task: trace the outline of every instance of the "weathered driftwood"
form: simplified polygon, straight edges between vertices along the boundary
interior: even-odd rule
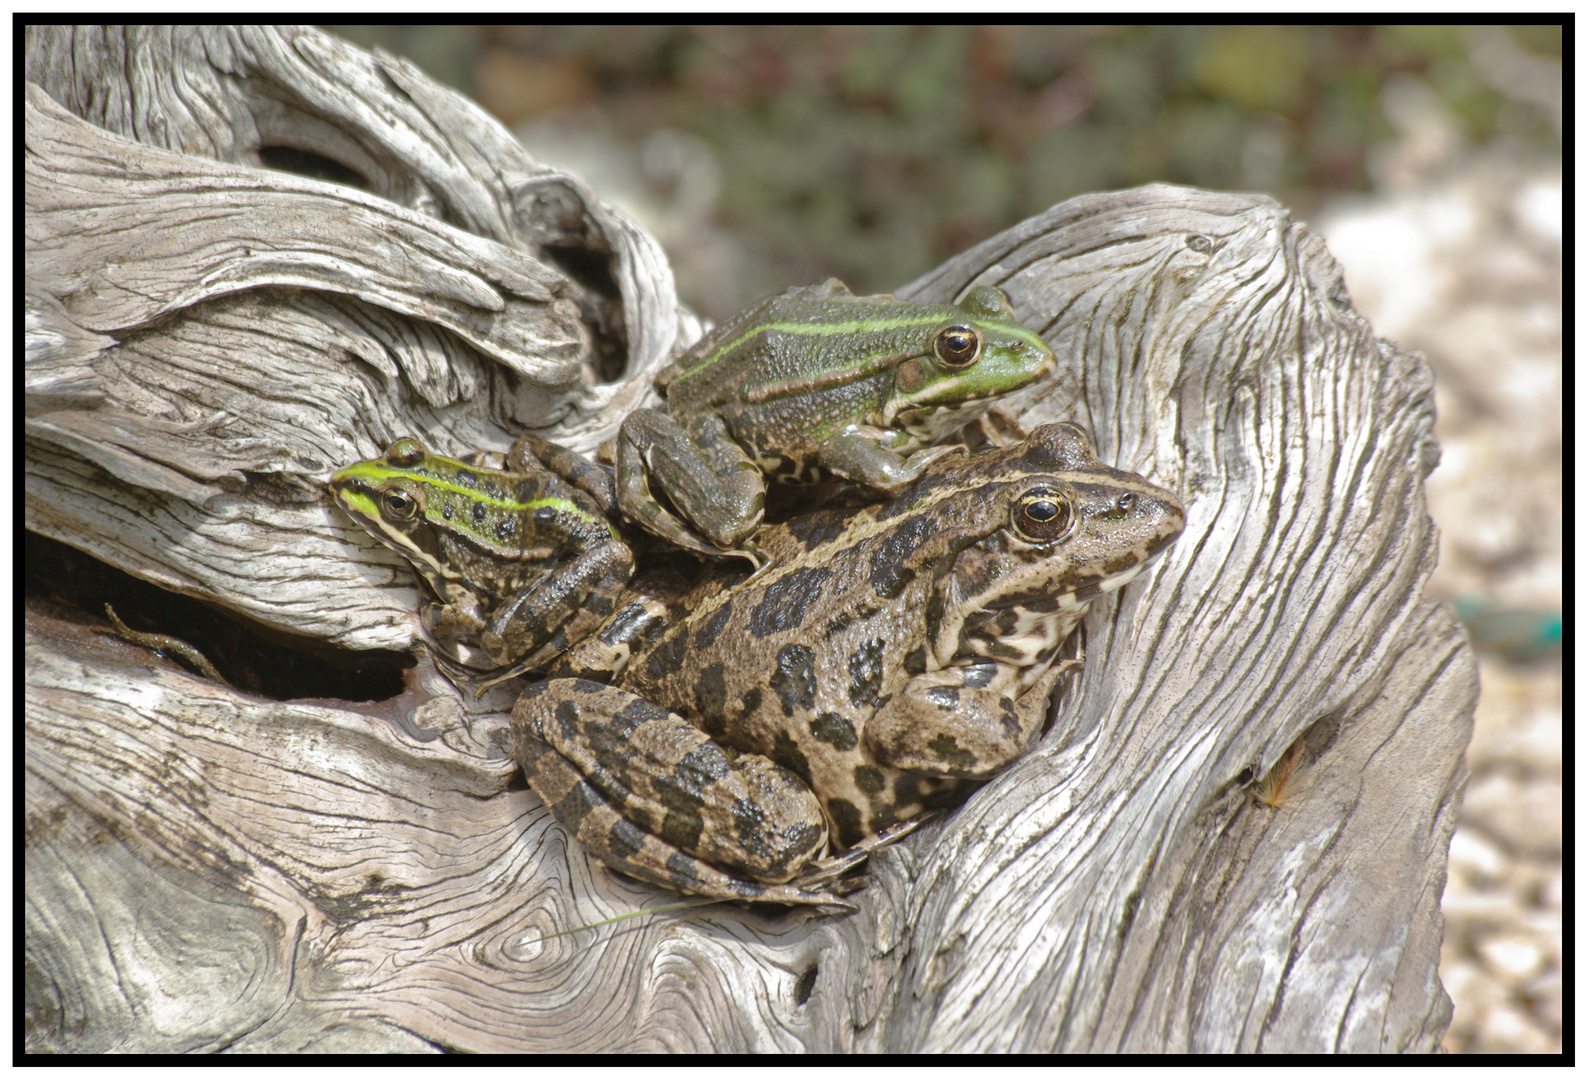
[[[614,876],[577,849],[523,785],[501,747],[508,693],[475,705],[431,674],[377,705],[267,701],[191,676],[142,650],[30,604],[26,632],[26,1039],[35,1050],[713,1049],[718,1050],[1433,1050],[1451,1012],[1437,977],[1440,893],[1476,690],[1475,670],[1452,615],[1420,594],[1437,550],[1421,487],[1436,458],[1427,367],[1371,336],[1320,241],[1269,199],[1156,186],[1074,199],[964,254],[899,294],[946,301],[976,282],[997,283],[1060,355],[1061,376],[1019,401],[1023,420],[1077,419],[1094,431],[1102,456],[1183,493],[1190,525],[1165,560],[1084,622],[1087,662],[1040,747],[945,820],[874,858],[854,916],[719,904],[543,938],[675,897]],[[365,54],[312,29],[29,31],[26,49],[27,525],[120,568],[272,626],[355,648],[408,647],[417,636],[412,576],[333,511],[320,486],[331,470],[412,432],[443,451],[502,446],[527,425],[587,450],[646,396],[653,367],[697,331],[653,242],[574,179],[531,162],[489,117],[394,57]],[[364,179],[366,192],[255,167],[268,146],[330,158]],[[1253,786],[1297,745],[1283,808],[1255,803]],[[602,383],[602,349],[623,375]]]

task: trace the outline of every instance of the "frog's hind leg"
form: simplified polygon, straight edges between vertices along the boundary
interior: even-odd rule
[[[765,499],[765,478],[759,467],[727,434],[720,420],[709,417],[698,432],[685,431],[671,416],[644,408],[627,416],[618,435],[616,471],[617,500],[625,515],[648,530],[687,549],[718,556],[735,553],[761,523]],[[668,501],[710,541],[706,543],[660,503],[650,487],[653,480],[661,484]]]
[[[826,828],[814,795],[794,776],[764,758],[721,747],[682,719],[626,691],[578,679],[558,679],[530,686],[513,709],[512,722],[517,753],[530,784],[556,817],[589,851],[623,873],[683,892],[718,898],[849,907],[833,887],[786,881],[826,847]]]
[[[507,599],[492,616],[481,635],[481,644],[499,665],[513,665],[490,680],[491,685],[526,671],[541,670],[568,648],[589,636],[611,615],[633,571],[633,556],[628,546],[614,539],[590,549],[546,576],[534,586]]]
[[[586,460],[572,450],[529,433],[518,436],[507,456],[506,465],[511,472],[532,472],[536,462],[595,499],[604,514],[615,521],[618,509],[613,478],[610,470]]]

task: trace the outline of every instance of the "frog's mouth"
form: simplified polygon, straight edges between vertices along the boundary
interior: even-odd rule
[[[1029,385],[1056,370],[1056,359],[1043,346],[1044,357],[1021,374],[1007,369],[975,368],[951,378],[940,378],[913,394],[904,393],[902,386],[895,386],[895,394],[882,408],[885,427],[906,432],[925,445],[941,441],[981,416],[995,400]]]

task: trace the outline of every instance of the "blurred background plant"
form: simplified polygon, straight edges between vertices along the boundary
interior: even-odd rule
[[[1342,265],[1354,302],[1381,335],[1425,354],[1435,374],[1441,461],[1425,490],[1441,532],[1440,564],[1428,588],[1455,603],[1477,648],[1482,688],[1468,763],[1472,773],[1451,851],[1441,977],[1456,1006],[1445,1048],[1460,1052],[1560,1052],[1562,1024],[1562,213],[1562,28],[1558,26],[638,27],[605,25],[538,28],[483,26],[327,27],[347,39],[403,55],[475,99],[508,125],[538,159],[571,170],[636,218],[667,248],[683,301],[716,320],[782,287],[838,276],[857,292],[889,292],[981,240],[1074,195],[1159,181],[1272,194],[1319,230]]]
[[[784,286],[837,275],[858,291],[889,291],[990,235],[1073,195],[1159,181],[1274,194],[1306,218],[1333,194],[1370,190],[1374,148],[1395,133],[1382,99],[1387,84],[1408,76],[1422,81],[1460,123],[1459,138],[1478,145],[1504,139],[1520,152],[1560,155],[1560,26],[1505,29],[1500,49],[1555,71],[1554,92],[1518,95],[1496,85],[1507,58],[1485,64],[1467,27],[1156,26],[1044,27],[602,27],[328,27],[357,43],[396,51],[480,102],[551,163],[571,167],[649,226],[670,212],[684,217],[654,230],[675,259],[682,298],[716,320]],[[690,251],[719,228],[736,236],[744,251],[701,259]]]

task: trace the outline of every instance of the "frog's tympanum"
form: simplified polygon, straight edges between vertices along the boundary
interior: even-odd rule
[[[854,511],[815,511],[770,528],[761,536],[772,565],[752,578],[719,570],[694,587],[673,618],[655,622],[613,684],[557,677],[526,689],[511,715],[516,747],[530,784],[562,823],[595,854],[626,874],[693,894],[794,903],[839,903],[837,874],[920,815],[994,775],[1031,747],[1044,725],[1061,645],[1094,598],[1123,586],[1182,531],[1185,513],[1171,492],[1099,462],[1082,432],[1071,425],[1048,425],[1000,451],[937,461],[897,498]],[[626,608],[586,644],[599,650],[628,617]],[[552,672],[579,670],[577,648]]]
[[[669,411],[638,410],[625,419],[618,437],[616,457],[618,500],[626,516],[677,545],[712,555],[737,554],[764,563],[763,553],[749,538],[762,521],[766,475],[783,482],[841,478],[890,494],[921,476],[924,465],[952,449],[936,445],[982,414],[997,397],[1023,387],[1056,368],[1054,355],[1039,336],[1018,323],[1003,291],[979,285],[958,305],[904,303],[887,296],[856,297],[832,279],[766,299],[726,321],[662,370],[655,381]],[[673,509],[664,508],[651,487],[655,486]]]
[[[368,532],[409,561],[433,599],[422,610],[422,620],[443,658],[470,668],[498,669],[494,681],[540,668],[610,617],[633,568],[632,554],[604,513],[613,503],[610,477],[570,452],[527,435],[513,446],[505,472],[431,454],[414,438],[397,439],[382,458],[357,463],[334,474],[328,485],[341,507]]]

